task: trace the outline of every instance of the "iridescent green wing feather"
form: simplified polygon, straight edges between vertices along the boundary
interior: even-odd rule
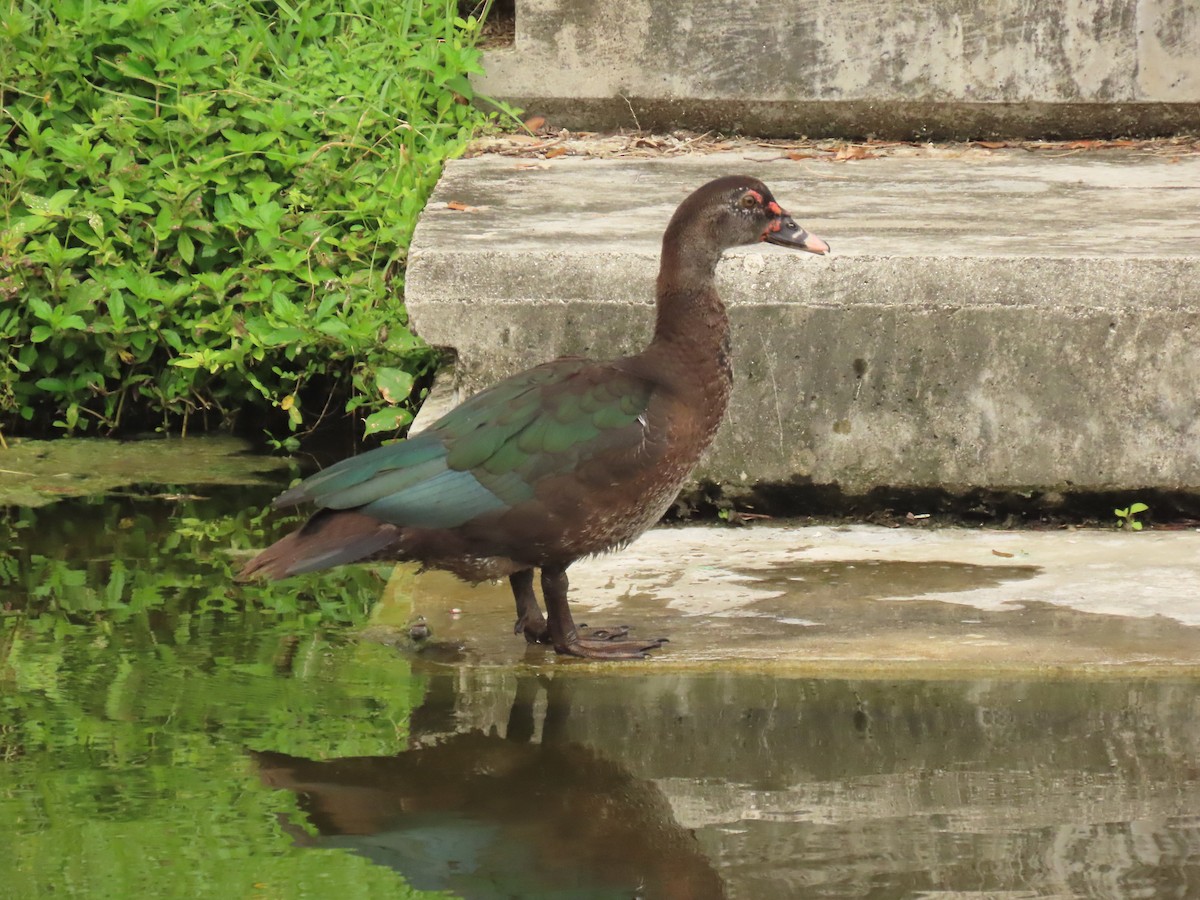
[[[277,499],[276,506],[308,501],[330,509],[354,509],[396,525],[441,528],[457,527],[481,515],[509,508],[533,497],[538,479],[569,472],[600,453],[625,451],[642,441],[642,427],[637,418],[648,408],[652,384],[609,365],[579,360],[559,360],[516,375],[472,397],[416,436],[340,462],[296,486]]]

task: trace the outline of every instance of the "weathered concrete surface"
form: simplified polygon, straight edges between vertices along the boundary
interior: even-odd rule
[[[800,4],[763,0],[676,0],[672,3],[632,0],[613,5],[584,0],[517,0],[515,47],[488,51],[477,90],[551,116],[554,123],[574,129],[641,128],[664,130],[681,127],[791,136],[881,136],[962,139],[998,134],[1041,137],[1123,133],[1169,133],[1200,128],[1200,8],[1187,0],[1080,0],[1030,5],[1026,0],[909,2],[894,0],[813,0]]]
[[[798,527],[785,525],[742,528],[698,527],[655,529],[620,553],[579,562],[571,570],[571,598],[577,620],[595,625],[630,624],[642,635],[668,635],[672,641],[649,662],[636,662],[637,671],[667,668],[766,669],[773,673],[945,677],[975,674],[1069,672],[1200,675],[1200,532],[1008,531],[869,527]],[[441,572],[417,574],[402,566],[393,577],[378,620],[400,625],[421,614],[431,626],[436,643],[463,646],[469,659],[487,666],[553,662],[554,654],[542,648],[529,649],[511,633],[513,602],[507,583],[468,587]]]
[[[818,160],[758,162],[735,153],[653,160],[552,160],[538,163],[491,157],[451,162],[416,231],[407,274],[407,302],[415,327],[427,340],[458,352],[455,385],[460,396],[540,361],[569,353],[612,357],[637,350],[649,336],[660,235],[677,202],[709,178],[740,171],[761,176],[803,225],[831,242],[833,254],[819,258],[764,245],[730,252],[719,270],[721,291],[731,313],[736,380],[729,416],[698,476],[736,490],[761,482],[811,482],[858,495],[877,487],[1023,490],[1200,489],[1200,157],[1165,158],[1120,151],[1051,157],[1020,151],[960,151],[950,156],[935,151],[836,165]],[[451,210],[446,201],[469,204],[474,211]]]

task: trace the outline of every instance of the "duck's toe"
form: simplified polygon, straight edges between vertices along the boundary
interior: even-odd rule
[[[515,635],[524,635],[526,642],[530,644],[547,644],[552,643],[548,625],[540,611],[534,609],[533,613],[526,611],[515,621],[513,630]]]

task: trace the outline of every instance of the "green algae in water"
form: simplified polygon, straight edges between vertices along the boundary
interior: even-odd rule
[[[0,448],[0,506],[40,507],[66,497],[96,495],[140,484],[189,485],[259,485],[279,480],[280,470],[288,468],[287,460],[249,454],[249,444],[229,436],[203,436],[183,439],[167,438],[127,441],[94,438],[41,441],[14,439],[7,441],[7,449]]]
[[[374,570],[361,568],[278,586],[235,587],[231,580],[238,545],[261,544],[270,537],[258,508],[276,489],[214,489],[212,500],[150,500],[134,496],[69,500],[38,509],[0,510],[0,814],[6,847],[0,869],[4,897],[418,897],[396,873],[344,852],[305,850],[307,827],[295,796],[271,790],[254,775],[251,750],[268,750],[315,756],[395,753],[405,746],[408,719],[425,684],[394,651],[352,639],[378,597],[383,581]]]
[[[293,745],[301,752],[395,752],[411,698],[411,682],[395,669],[395,660],[308,641],[297,648],[299,657],[324,656],[325,664],[299,678],[270,669],[287,632],[267,627],[257,639],[217,651],[193,634],[187,647],[170,641],[154,651],[92,632],[14,640],[0,696],[6,726],[2,749],[7,758],[0,773],[0,821],[5,822],[6,850],[1,867],[5,898],[79,897],[328,897],[334,883],[337,897],[413,896],[399,876],[352,855],[302,849],[303,824],[290,833],[278,823],[304,821],[295,796],[269,790],[252,777],[248,748]],[[210,629],[214,640],[230,636]]]

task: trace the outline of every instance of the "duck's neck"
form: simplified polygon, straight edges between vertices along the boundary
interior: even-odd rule
[[[728,340],[728,321],[725,308],[716,291],[715,272],[721,253],[702,240],[702,235],[695,235],[676,228],[669,228],[664,237],[660,269],[657,281],[657,304],[656,323],[652,345],[670,344],[688,349],[688,355],[701,365],[723,353]]]

